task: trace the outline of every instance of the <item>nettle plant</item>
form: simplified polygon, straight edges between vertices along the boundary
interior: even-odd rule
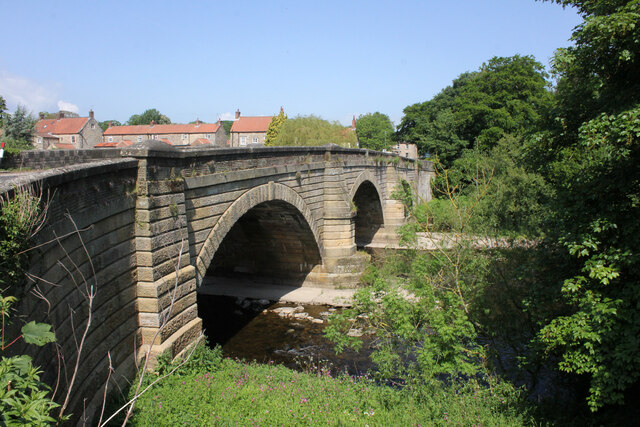
[[[24,277],[23,270],[27,260],[25,253],[29,240],[39,229],[43,223],[45,213],[39,208],[41,199],[35,192],[29,189],[16,189],[14,197],[0,198],[0,253],[4,254],[0,262],[0,315],[1,319],[0,362],[0,425],[45,425],[58,421],[49,415],[59,405],[50,398],[49,387],[40,381],[41,370],[33,366],[31,356],[24,355],[5,356],[5,351],[22,340],[26,343],[40,346],[56,340],[50,325],[31,321],[23,325],[18,336],[10,336],[7,329],[11,322],[14,307],[18,300],[15,296],[7,295],[8,291],[21,285]]]

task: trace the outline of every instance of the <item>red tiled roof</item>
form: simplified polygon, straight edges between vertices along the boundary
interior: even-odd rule
[[[117,147],[119,143],[117,142],[104,142],[97,144],[93,147],[96,148],[113,148]]]
[[[164,139],[160,139],[160,141],[165,143],[169,145],[174,145],[171,141],[165,138]]]
[[[251,117],[241,117],[237,120],[233,122],[230,132],[266,132],[271,121],[273,117],[269,116],[257,116]]]
[[[74,144],[66,143],[55,143],[51,145],[53,146],[51,147],[58,149],[74,149],[76,148],[72,145]]]
[[[207,139],[203,138],[198,138],[189,145],[193,146],[206,145],[210,145],[211,143],[211,141]]]
[[[124,141],[116,142],[103,142],[95,145],[94,148],[117,148],[129,146],[133,144],[133,142],[129,140],[122,140]]]
[[[179,124],[147,125],[121,126],[113,126],[108,128],[104,133],[104,135],[140,135],[163,134],[174,134],[207,133],[213,133],[217,132],[220,126],[218,123],[208,124],[204,123],[194,124]]]
[[[66,134],[76,134],[80,132],[90,118],[87,117],[79,117],[75,118],[47,119],[39,120],[36,124],[36,133],[50,133],[55,135]]]

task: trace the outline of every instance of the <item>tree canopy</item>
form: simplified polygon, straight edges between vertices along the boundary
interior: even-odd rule
[[[140,125],[151,124],[152,120],[156,124],[170,124],[171,120],[166,116],[162,114],[156,109],[148,109],[139,115],[135,114],[131,116],[127,122],[127,125]]]
[[[100,122],[99,121],[99,125],[103,131],[103,132],[108,128],[110,124],[113,126],[120,126],[123,124],[122,123],[116,120],[108,120]]]
[[[35,125],[37,121],[31,113],[27,111],[24,106],[19,105],[14,113],[7,117],[5,127],[5,136],[18,141],[26,141],[31,142],[35,129]]]
[[[278,137],[280,130],[282,126],[286,121],[288,117],[284,113],[282,107],[278,115],[274,115],[268,127],[265,140],[265,145],[268,146],[274,145],[274,144]]]
[[[5,117],[6,107],[6,103],[3,97],[1,95],[0,97],[0,128],[4,126]]]
[[[356,134],[348,128],[346,128],[338,122],[329,122],[318,117],[312,115],[310,116],[301,116],[291,119],[287,119],[280,128],[279,135],[272,145],[277,146],[317,146],[329,144],[336,144],[345,147],[356,148]]]
[[[394,129],[392,122],[386,114],[377,112],[373,113],[369,113],[359,116],[356,122],[356,130],[360,148],[365,148],[380,151],[384,149],[388,149],[392,144]]]
[[[478,71],[461,74],[454,82],[429,101],[406,107],[396,135],[397,140],[404,141],[417,144],[421,154],[438,155],[443,164],[449,166],[455,159],[460,157],[464,149],[477,147],[481,149],[488,150],[495,146],[500,139],[508,134],[517,136],[536,131],[537,127],[552,103],[552,96],[543,66],[532,57],[516,55],[512,57],[494,57],[480,67]]]
[[[549,203],[552,221],[548,231],[565,250],[572,269],[563,272],[559,280],[567,312],[553,320],[542,329],[538,338],[549,353],[555,352],[561,356],[560,369],[590,377],[589,404],[593,411],[608,403],[621,403],[626,390],[640,379],[640,239],[640,185],[640,78],[640,1],[584,1],[555,1],[560,4],[576,6],[584,19],[571,36],[575,46],[558,50],[553,62],[558,81],[554,126],[538,135],[531,147],[531,157],[538,161],[538,167],[554,188],[556,196]]]

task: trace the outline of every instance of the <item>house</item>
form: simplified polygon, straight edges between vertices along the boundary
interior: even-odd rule
[[[415,144],[403,142],[400,142],[391,148],[391,151],[395,153],[399,156],[411,159],[418,159],[418,152],[417,145]]]
[[[42,149],[72,149],[91,148],[102,141],[102,130],[98,123],[94,117],[94,112],[90,109],[88,117],[65,117],[64,112],[59,112],[57,118],[51,119],[45,119],[43,113],[40,114],[40,119],[36,124],[33,143],[35,147]]]
[[[118,126],[109,126],[105,131],[103,137],[103,143],[115,143],[119,148],[124,141],[131,141],[135,143],[150,139],[160,140],[168,144],[178,146],[194,146],[209,145],[221,147],[226,146],[227,140],[226,132],[220,122],[209,124],[196,119],[196,123],[186,124],[158,124],[152,123],[148,125]]]
[[[267,131],[272,119],[272,116],[253,116],[241,117],[241,113],[238,109],[235,115],[235,119],[230,130],[230,147],[242,147],[251,144],[259,144],[264,145]]]

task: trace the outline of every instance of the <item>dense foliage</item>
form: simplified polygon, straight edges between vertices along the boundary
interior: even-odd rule
[[[147,109],[141,114],[135,114],[130,117],[126,124],[129,125],[146,125],[151,124],[152,120],[156,124],[170,124],[171,120],[167,116],[162,114],[156,109]]]
[[[376,112],[374,113],[369,113],[359,116],[356,122],[356,130],[360,148],[365,148],[379,151],[390,148],[394,134],[394,130],[392,122],[386,114]]]
[[[640,93],[640,1],[630,1],[557,1],[562,4],[576,6],[585,19],[573,32],[574,47],[559,50],[554,59],[554,71],[559,77],[554,126],[539,135],[532,145],[532,157],[539,159],[538,167],[555,189],[556,195],[549,205],[553,220],[547,232],[566,248],[566,255],[572,262],[572,267],[559,273],[564,300],[569,313],[556,318],[540,331],[539,339],[549,353],[561,355],[560,369],[590,377],[589,404],[594,411],[608,403],[622,403],[625,390],[640,380],[640,241],[638,237],[640,229]]]
[[[348,128],[346,128],[337,122],[329,122],[318,117],[314,116],[301,116],[291,119],[287,119],[280,128],[279,135],[272,145],[277,146],[317,146],[329,144],[334,144],[346,147],[356,148],[356,134]]]
[[[278,115],[274,115],[268,127],[266,134],[265,141],[265,145],[268,146],[274,145],[274,144],[278,137],[280,129],[287,119],[287,117],[284,113],[282,107]]]
[[[4,127],[5,137],[13,141],[16,141],[16,144],[27,144],[32,147],[31,141],[33,137],[35,129],[35,125],[37,121],[32,114],[27,111],[25,107],[19,105],[14,113],[8,116]]]
[[[111,124],[112,127],[113,126],[120,126],[123,124],[122,123],[116,120],[107,120],[105,121],[99,122],[99,125],[103,131],[103,132],[107,130]]]
[[[487,150],[493,148],[505,135],[520,136],[536,130],[547,108],[551,105],[552,97],[543,66],[531,57],[518,55],[506,58],[493,57],[476,72],[464,73],[454,80],[452,86],[447,87],[431,100],[406,107],[395,138],[399,141],[404,141],[417,144],[421,154],[437,155],[444,166],[450,166],[454,160],[460,157],[465,149],[476,148]]]
[[[6,108],[6,103],[5,99],[1,96],[0,97],[0,127],[1,129],[4,125],[6,112],[7,106]]]

